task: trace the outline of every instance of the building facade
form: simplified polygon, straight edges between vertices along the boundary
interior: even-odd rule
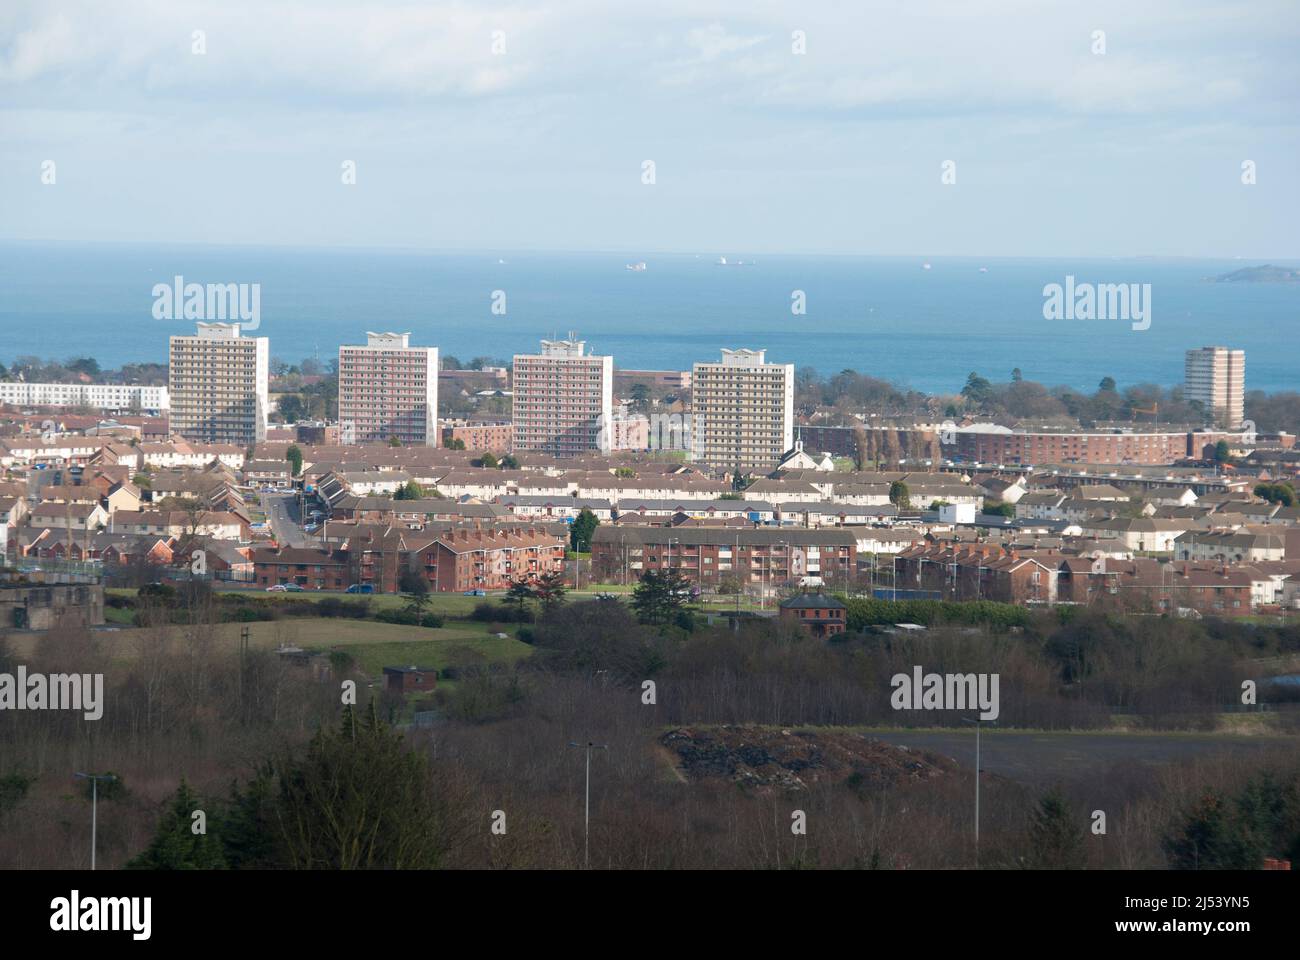
[[[500,455],[510,454],[513,449],[513,425],[509,422],[474,422],[462,420],[452,421],[443,420],[442,427],[444,445],[457,440],[461,441],[467,451],[485,451]]]
[[[409,333],[367,333],[366,345],[345,345],[340,347],[338,373],[340,438],[344,444],[381,443],[395,437],[407,446],[439,446],[437,423],[438,351],[437,347],[411,347]]]
[[[1106,430],[1022,430],[995,424],[982,423],[955,429],[943,443],[943,455],[957,462],[1021,466],[1072,463],[1129,465],[1169,465],[1188,458],[1201,459],[1221,439],[1241,441],[1241,434],[1210,431],[1110,429]]]
[[[698,462],[718,468],[748,470],[771,468],[794,443],[793,414],[794,388],[794,364],[767,364],[764,350],[724,350],[719,363],[695,363],[692,374],[692,457]]]
[[[572,336],[564,341],[542,341],[540,355],[515,355],[513,370],[513,414],[514,450],[519,451],[538,451],[561,459],[594,451],[609,453],[611,445],[613,357],[587,355],[585,341],[575,340]]]
[[[1212,412],[1217,426],[1233,429],[1240,427],[1244,418],[1244,351],[1223,346],[1208,346],[1186,351],[1184,395],[1186,400],[1200,402],[1207,413]]]
[[[169,362],[170,423],[172,432],[190,441],[233,444],[245,448],[265,441],[268,407],[269,341],[264,337],[241,337],[239,323],[200,323],[196,335],[170,337]]]
[[[649,526],[600,525],[594,533],[591,546],[593,571],[607,582],[633,583],[648,571],[674,570],[700,586],[718,586],[725,580],[734,580],[743,588],[769,593],[786,584],[807,582],[846,583],[855,575],[857,537],[852,531],[841,528],[802,529],[769,527]]]
[[[82,407],[115,412],[163,413],[170,408],[168,387],[115,384],[0,382],[0,403],[21,406]]]

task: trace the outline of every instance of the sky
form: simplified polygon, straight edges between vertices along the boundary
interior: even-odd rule
[[[1259,261],[1300,257],[1300,25],[1295,2],[928,0],[805,2],[682,0],[517,3],[296,0],[84,0],[6,0],[0,7],[0,240],[144,242],[484,250],[794,253],[964,256],[1239,257]]]

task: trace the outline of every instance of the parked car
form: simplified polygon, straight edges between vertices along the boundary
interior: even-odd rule
[[[266,592],[285,592],[287,588],[284,584],[274,584],[266,588]]]
[[[319,529],[319,524],[315,523],[310,523],[304,526],[304,531],[307,533],[313,533]]]
[[[487,594],[485,590],[481,589],[472,589],[464,592],[463,595],[468,596],[485,597]]]
[[[353,584],[346,589],[346,593],[353,594],[374,594],[374,584]]]
[[[284,585],[285,592],[304,592],[305,588],[299,584],[293,583],[289,583]]]

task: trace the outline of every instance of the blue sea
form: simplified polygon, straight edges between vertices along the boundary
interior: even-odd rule
[[[364,342],[365,331],[411,331],[413,344],[432,345],[463,360],[536,351],[538,340],[577,331],[594,352],[611,354],[620,368],[687,369],[694,361],[715,359],[723,347],[766,348],[769,361],[814,367],[824,375],[850,368],[929,392],[956,392],[972,370],[1001,382],[1018,366],[1026,379],[1090,390],[1106,375],[1125,385],[1144,382],[1171,386],[1182,382],[1184,350],[1217,343],[1245,349],[1247,389],[1300,390],[1300,283],[1211,283],[1207,279],[1257,262],[1160,259],[1009,259],[931,258],[927,270],[919,257],[751,256],[738,250],[719,266],[717,254],[477,252],[473,253],[198,246],[57,244],[0,242],[0,363],[28,354],[58,359],[89,355],[108,368],[134,361],[166,361],[168,335],[193,331],[192,321],[154,319],[152,288],[181,274],[187,282],[261,284],[261,335],[270,337],[273,358],[336,357],[338,344]],[[1069,276],[1077,282],[1151,284],[1151,327],[1137,332],[1127,320],[1044,320],[1043,287]],[[492,314],[493,291],[505,291],[505,315]],[[806,295],[806,314],[790,311],[795,290]],[[638,260],[647,264],[640,273],[625,268]]]

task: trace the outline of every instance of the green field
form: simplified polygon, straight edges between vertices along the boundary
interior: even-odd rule
[[[296,618],[265,622],[221,624],[213,628],[217,646],[235,652],[242,627],[248,626],[251,648],[273,650],[283,645],[315,652],[347,651],[366,674],[378,675],[384,666],[413,665],[439,668],[478,663],[511,663],[529,655],[533,649],[517,639],[511,629],[506,637],[496,637],[488,624],[466,621],[435,629],[335,618]],[[126,665],[136,659],[145,630],[130,628],[99,634],[115,662]],[[10,638],[18,656],[29,655],[39,639],[34,634]],[[180,644],[183,627],[173,627]]]

